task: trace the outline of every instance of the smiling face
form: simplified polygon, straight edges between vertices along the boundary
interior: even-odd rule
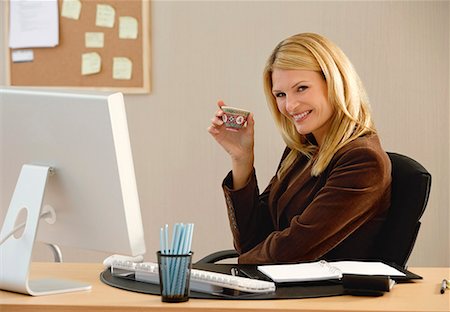
[[[330,127],[334,110],[332,106],[328,101],[326,81],[319,72],[307,70],[287,70],[275,68],[272,73],[272,93],[276,100],[277,104],[278,110],[294,124],[298,133],[304,135],[312,133],[320,147]]]

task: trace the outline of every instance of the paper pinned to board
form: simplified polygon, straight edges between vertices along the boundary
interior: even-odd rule
[[[96,13],[96,26],[103,27],[113,28],[115,19],[115,10],[111,5],[103,4],[97,4]]]
[[[19,1],[15,0],[10,2],[10,22],[9,47],[14,49],[19,48],[50,47],[56,47],[59,43],[59,31],[58,8],[58,4],[57,0],[38,1]]]
[[[86,32],[85,35],[85,46],[88,48],[103,48],[104,46],[104,33],[102,32]]]
[[[11,54],[11,58],[13,63],[32,62],[34,59],[34,54],[33,50],[28,49],[26,50],[13,50]]]
[[[119,38],[122,39],[137,39],[138,35],[138,22],[136,18],[129,16],[122,16],[120,17],[119,18]]]
[[[63,17],[65,17],[71,19],[78,20],[80,16],[81,10],[81,2],[78,0],[63,0],[62,4],[61,15]]]
[[[114,57],[113,60],[113,79],[124,80],[130,80],[132,76],[132,62],[129,58],[125,57]]]
[[[89,75],[99,73],[101,69],[101,56],[96,52],[89,52],[91,53],[86,53],[82,54],[82,67],[81,71],[82,75]]]

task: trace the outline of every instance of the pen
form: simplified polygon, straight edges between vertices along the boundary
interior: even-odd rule
[[[441,286],[440,293],[443,294],[444,294],[447,287],[447,280],[445,279],[444,278],[441,284]]]

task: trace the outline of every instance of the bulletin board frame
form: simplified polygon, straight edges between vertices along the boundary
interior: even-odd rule
[[[8,86],[20,87],[54,89],[66,89],[104,91],[110,91],[139,94],[150,93],[151,89],[151,53],[150,40],[151,36],[150,15],[151,11],[150,0],[80,0],[82,5],[80,16],[78,20],[61,17],[62,0],[58,0],[59,38],[59,43],[56,47],[13,49],[9,47],[9,17],[10,3],[6,1],[3,19],[4,23],[5,35],[5,48],[6,82]],[[97,4],[108,4],[115,9],[115,22],[112,28],[99,27],[95,25],[95,14]],[[119,31],[119,16],[133,16],[138,22],[138,35],[136,39],[120,39],[118,35]],[[82,53],[97,52],[101,57],[101,69],[99,73],[88,75],[81,75]],[[126,57],[132,61],[132,74],[131,79],[114,79],[112,73],[113,57]],[[85,43],[85,32],[104,32],[104,48],[86,48]],[[11,56],[14,50],[33,50],[34,61],[14,63]]]

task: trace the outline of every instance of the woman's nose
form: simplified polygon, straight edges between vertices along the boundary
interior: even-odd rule
[[[298,102],[294,99],[296,98],[286,96],[286,111],[290,113],[294,113],[297,106],[298,106]]]

